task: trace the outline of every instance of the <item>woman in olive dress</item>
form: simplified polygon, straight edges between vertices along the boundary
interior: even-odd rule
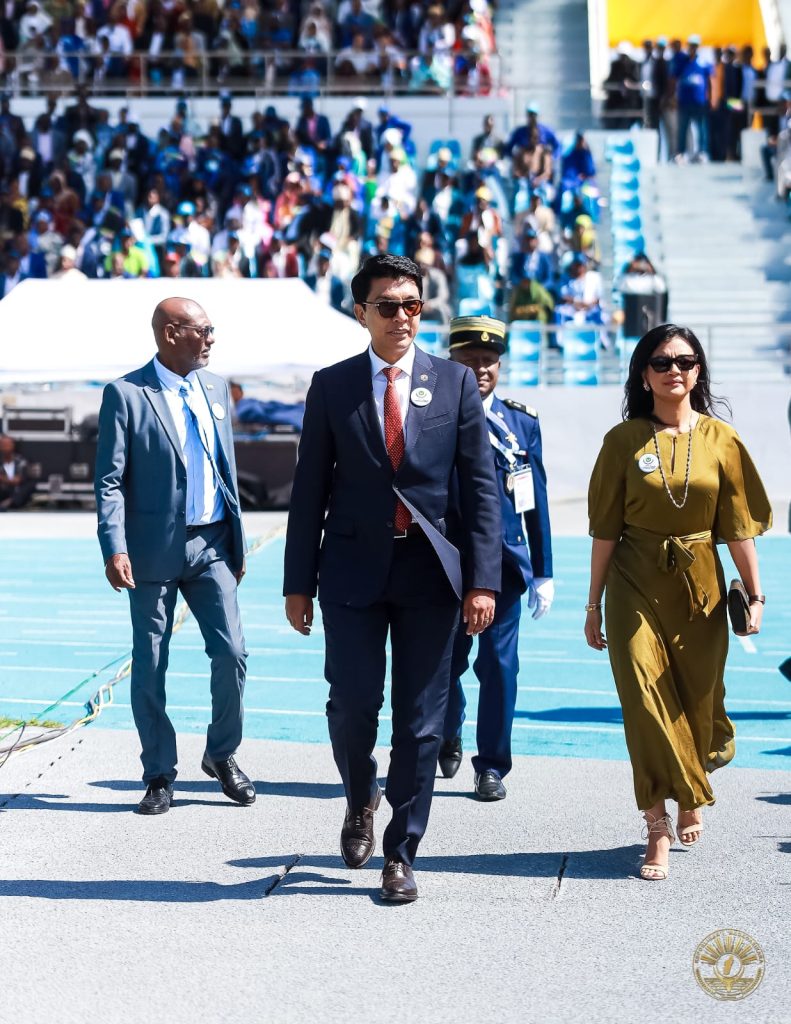
[[[754,538],[771,526],[771,508],[756,470],[735,429],[713,416],[705,354],[695,334],[683,327],[663,324],[644,335],[631,359],[623,406],[624,421],[606,435],[589,484],[589,513],[592,541],[591,578],[585,625],[586,642],[597,651],[607,648],[622,709],[638,808],[644,813],[647,848],[640,876],[648,880],[667,879],[669,849],[675,839],[665,800],[678,802],[677,835],[684,846],[694,846],[702,834],[701,808],[714,802],[708,774],[734,758],[734,728],[725,711],[724,668],[728,645],[725,581],[715,542],[725,541],[750,599],[750,634],[759,632],[764,606]],[[602,632],[602,600],[606,590],[606,639]]]

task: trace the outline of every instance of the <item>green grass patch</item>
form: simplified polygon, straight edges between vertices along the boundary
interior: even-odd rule
[[[38,720],[34,717],[25,719],[15,719],[0,715],[0,729],[13,728],[24,726],[22,725],[53,729],[62,727],[64,723],[50,719]]]

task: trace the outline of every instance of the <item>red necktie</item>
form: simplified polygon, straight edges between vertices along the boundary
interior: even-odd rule
[[[386,449],[394,471],[398,470],[405,452],[405,441],[398,397],[394,381],[401,371],[396,367],[392,366],[382,369],[383,373],[387,379],[387,383],[384,399],[384,433]],[[396,505],[394,523],[394,529],[398,532],[404,532],[411,522],[411,515],[409,511],[399,499]]]

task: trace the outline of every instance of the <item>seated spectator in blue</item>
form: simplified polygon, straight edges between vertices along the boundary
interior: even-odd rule
[[[298,64],[289,76],[288,95],[293,96],[301,96],[307,98],[313,98],[320,95],[322,78],[317,66],[316,58],[306,57]]]
[[[42,252],[32,251],[29,234],[22,232],[14,237],[14,247],[19,255],[19,265],[20,279],[44,279],[48,277],[46,257]]]
[[[399,118],[391,112],[388,106],[382,105],[378,110],[379,122],[374,129],[377,145],[381,146],[384,133],[389,129],[394,128],[398,130],[401,134],[401,144],[406,148],[405,144],[409,139],[413,128],[411,124]]]
[[[206,185],[210,191],[222,193],[232,184],[235,173],[233,161],[222,146],[219,127],[213,124],[203,143],[196,149],[196,162],[195,173]]]
[[[182,183],[189,169],[189,163],[167,129],[161,129],[158,134],[158,142],[153,156],[152,165],[155,172],[162,174],[167,191],[175,196],[180,196]]]
[[[46,276],[50,276],[54,273],[58,266],[65,237],[55,230],[52,216],[47,209],[41,208],[36,212],[28,238],[30,252],[40,254],[44,258],[46,269]]]
[[[339,11],[340,19],[338,26],[338,44],[340,48],[351,45],[353,37],[359,33],[364,36],[366,47],[371,47],[373,43],[373,36],[376,19],[363,9],[361,0],[350,0],[348,12]]]
[[[332,253],[326,249],[321,249],[315,259],[315,271],[305,275],[305,282],[323,302],[340,312],[346,312],[343,307],[347,290],[342,280],[331,273],[331,267]]]
[[[301,430],[304,416],[304,402],[290,404],[277,401],[265,401],[258,399],[245,397],[243,386],[237,381],[231,380],[229,384],[230,393],[234,408],[233,413],[233,420],[240,424],[251,425],[257,424],[269,426],[279,424],[292,426],[297,430]]]
[[[538,233],[533,229],[529,227],[523,232],[520,247],[520,251],[514,254],[512,269],[519,269],[523,275],[545,288],[551,288],[553,273],[552,261],[547,253],[540,251]]]
[[[436,153],[433,158],[429,157],[429,165],[424,174],[421,186],[421,195],[430,204],[441,187],[444,177],[452,176],[455,170],[452,151],[444,145]]]
[[[18,284],[24,279],[20,269],[20,254],[17,250],[12,248],[5,251],[0,258],[0,299],[4,298]]]
[[[71,17],[63,17],[60,23],[60,33],[55,50],[60,59],[61,67],[66,68],[76,82],[84,77],[81,73],[81,55],[87,54],[87,48],[84,39],[75,32],[75,19]],[[87,70],[87,60],[84,60],[83,69]]]
[[[603,314],[601,306],[602,290],[601,275],[596,271],[590,270],[587,258],[582,255],[575,255],[568,267],[567,277],[560,290],[560,304],[556,306],[555,313],[557,323],[594,324],[603,324]]]
[[[561,190],[575,190],[589,180],[595,179],[596,171],[595,163],[587,142],[582,132],[577,132],[573,146],[562,156],[561,165]]]
[[[329,120],[326,116],[315,111],[313,99],[306,95],[301,102],[301,113],[296,125],[295,132],[296,138],[301,148],[312,153],[318,171],[323,174],[326,169],[326,158],[332,142],[332,134]]]
[[[550,150],[554,158],[560,157],[560,142],[550,127],[538,121],[540,111],[537,103],[533,102],[526,109],[526,122],[513,131],[505,146],[505,155],[511,156],[515,149],[527,149],[530,144],[533,128],[537,129],[538,135],[538,142]]]
[[[708,123],[710,90],[711,66],[701,60],[699,56],[700,36],[689,36],[687,58],[681,66],[677,81],[678,127],[678,153],[683,158],[688,153],[688,134],[692,126],[696,137],[692,152],[695,157],[708,158]]]

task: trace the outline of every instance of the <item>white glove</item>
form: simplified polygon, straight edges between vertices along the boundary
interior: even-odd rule
[[[528,608],[534,609],[532,619],[538,619],[548,613],[551,607],[554,597],[554,584],[552,578],[534,578],[531,582],[528,589]]]

